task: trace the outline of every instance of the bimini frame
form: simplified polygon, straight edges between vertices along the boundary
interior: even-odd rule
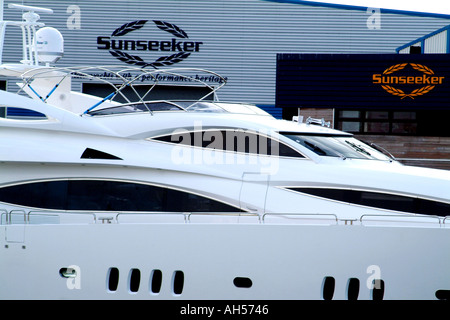
[[[55,91],[62,82],[67,79],[83,79],[108,84],[111,88],[111,93],[104,97],[93,105],[86,108],[83,114],[87,114],[107,101],[113,101],[117,96],[121,96],[127,103],[140,102],[144,104],[150,113],[153,113],[145,104],[147,96],[156,86],[159,82],[158,78],[163,78],[180,82],[194,86],[201,86],[211,90],[191,104],[204,100],[209,96],[213,95],[214,101],[218,101],[216,92],[226,84],[226,79],[217,73],[208,70],[196,68],[183,68],[155,69],[149,70],[144,68],[116,66],[85,66],[83,67],[41,67],[24,72],[21,77],[23,81],[19,92],[29,88],[41,101],[45,102]],[[54,85],[44,94],[39,93],[31,86],[36,79],[48,79],[52,78]],[[136,90],[135,86],[145,81],[146,82],[150,81],[151,84],[146,92],[141,94]],[[218,85],[214,86],[203,80],[211,76],[215,77]],[[133,95],[133,101],[123,92],[125,88],[131,88]],[[198,77],[199,73],[207,76]]]

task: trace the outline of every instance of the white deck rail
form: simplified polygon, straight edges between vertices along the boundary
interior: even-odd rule
[[[0,225],[23,224],[29,225],[50,224],[58,225],[63,224],[162,224],[247,224],[274,225],[322,225],[326,226],[339,225],[357,225],[369,227],[377,226],[450,228],[450,216],[443,217],[437,216],[404,214],[392,215],[386,215],[362,214],[358,219],[350,218],[340,218],[334,214],[306,213],[293,214],[267,213],[261,215],[254,213],[198,212],[98,212],[90,211],[80,212],[72,211],[68,212],[60,211],[33,211],[0,209]]]

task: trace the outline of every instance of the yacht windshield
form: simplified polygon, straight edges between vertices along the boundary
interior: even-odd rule
[[[144,112],[173,111],[180,111],[184,110],[181,107],[169,102],[165,101],[150,101],[148,102],[140,102],[109,107],[101,109],[90,111],[87,113],[92,116],[105,115],[121,114],[128,113]]]
[[[325,156],[360,159],[385,160],[392,160],[392,159],[366,144],[348,135],[309,135],[290,133],[281,133],[281,134],[321,156]]]

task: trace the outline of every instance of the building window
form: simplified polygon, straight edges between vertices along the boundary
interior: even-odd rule
[[[359,134],[392,134],[415,135],[417,132],[417,111],[396,111],[374,110],[336,110],[336,125],[337,129],[348,132]]]
[[[337,109],[335,112],[335,125],[336,129],[356,134],[379,134],[400,135],[423,136],[450,136],[450,133],[444,119],[448,119],[450,115],[450,110],[347,110]]]

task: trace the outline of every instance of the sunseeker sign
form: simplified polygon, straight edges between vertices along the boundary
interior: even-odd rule
[[[154,20],[137,20],[125,24],[114,30],[110,36],[101,36],[97,37],[97,48],[100,50],[108,50],[112,56],[125,63],[130,64],[144,68],[151,67],[155,68],[172,65],[180,62],[186,59],[194,52],[199,52],[203,42],[195,41],[191,41],[185,31],[176,25],[164,21]],[[137,37],[134,31],[142,29],[147,26],[152,27],[154,31],[158,31],[159,34],[147,38]],[[158,57],[152,61],[147,58],[149,53]]]
[[[397,109],[443,109],[450,110],[450,55],[446,54],[277,54],[276,105],[283,107],[346,108]]]
[[[373,74],[372,78],[374,84],[380,84],[385,91],[395,96],[398,96],[402,99],[408,97],[412,99],[416,97],[421,96],[428,93],[438,85],[443,84],[445,77],[440,76],[436,76],[433,70],[425,65],[414,63],[402,63],[393,65],[388,68],[381,74]],[[418,71],[421,75],[413,75],[409,74],[405,75],[397,75],[397,73],[402,71],[410,65],[412,70]],[[408,93],[401,89],[397,88],[397,85],[406,85],[421,86]]]

